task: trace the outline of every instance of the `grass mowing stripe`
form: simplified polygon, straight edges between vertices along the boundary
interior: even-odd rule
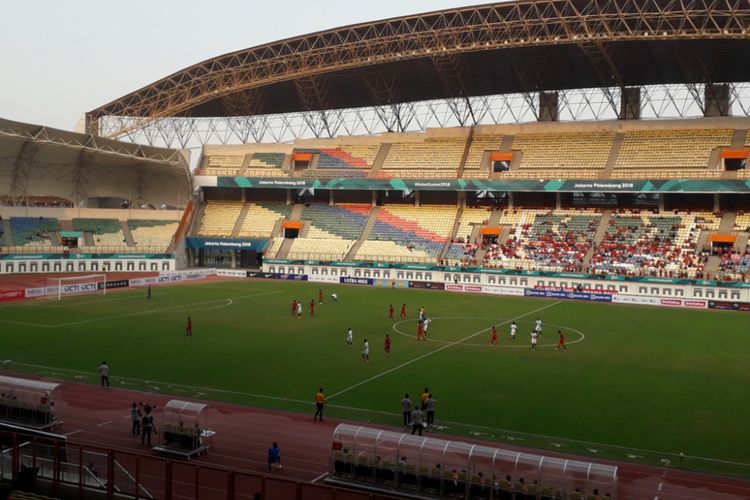
[[[473,338],[491,329],[485,328],[460,339],[444,345],[434,350],[419,356],[411,360],[352,385],[329,396],[328,400],[377,379],[430,356]],[[556,302],[531,311],[497,324],[496,326],[500,326],[525,317],[542,311],[560,304],[563,301]]]

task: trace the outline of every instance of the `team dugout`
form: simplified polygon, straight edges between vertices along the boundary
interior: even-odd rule
[[[4,376],[0,376],[0,420],[7,423],[35,429],[47,429],[63,423],[54,416],[54,395],[61,384]]]

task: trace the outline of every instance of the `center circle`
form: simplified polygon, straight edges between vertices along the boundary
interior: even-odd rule
[[[435,316],[431,320],[487,320],[492,323],[486,328],[476,332],[467,334],[464,338],[471,338],[478,337],[490,333],[492,326],[503,326],[509,328],[510,323],[515,320],[517,324],[534,324],[534,320],[520,320],[499,318],[458,316]],[[511,341],[506,340],[498,345],[493,345],[486,342],[481,343],[473,342],[469,342],[458,340],[454,341],[430,338],[429,333],[426,337],[426,341],[443,344],[457,344],[476,347],[484,347],[517,348],[530,349],[530,342],[510,343]],[[542,327],[550,327],[577,334],[578,338],[568,341],[566,338],[566,345],[570,345],[579,343],[585,340],[585,334],[579,330],[562,325],[546,323]],[[416,338],[416,334],[409,334],[399,328],[402,324],[411,323],[416,326],[416,319],[406,319],[394,323],[392,327],[393,331],[402,336],[412,338]],[[555,337],[555,343],[540,343],[536,347],[557,347],[557,337]],[[524,334],[518,333],[516,337],[520,337]],[[506,332],[505,339],[509,336]],[[501,340],[504,336],[500,334]]]

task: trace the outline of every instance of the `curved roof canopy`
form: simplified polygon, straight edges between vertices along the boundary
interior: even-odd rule
[[[149,119],[172,117],[241,116],[382,105],[419,100],[580,88],[638,86],[654,84],[750,81],[750,9],[746,0],[523,0],[427,13],[339,28],[275,42],[216,57],[185,69],[89,112],[86,119],[91,127],[102,116],[125,116]]]

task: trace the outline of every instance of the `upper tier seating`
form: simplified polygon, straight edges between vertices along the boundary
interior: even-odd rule
[[[220,154],[218,155],[212,155],[208,157],[207,167],[211,168],[240,169],[243,164],[245,156],[244,154]]]
[[[51,247],[52,243],[49,236],[49,233],[60,231],[60,225],[58,219],[54,218],[30,217],[13,217],[10,219],[14,245],[20,247],[28,246],[41,247]]]
[[[217,201],[211,200],[206,203],[205,209],[198,234],[201,236],[231,236],[235,224],[239,216],[243,206],[243,202],[233,201]]]
[[[594,243],[594,237],[602,215],[597,210],[558,210],[552,211],[519,209],[505,211],[500,224],[512,226],[511,235],[503,245],[493,245],[488,251],[484,259],[491,265],[498,265],[508,268],[550,270],[555,271],[580,271],[585,255]]]
[[[435,262],[446,243],[450,237],[456,217],[457,207],[425,205],[420,207],[393,204],[381,207],[369,238],[358,252],[356,258],[360,260],[380,260],[397,262],[408,261],[410,256],[414,256],[414,261],[422,262],[427,261]],[[370,241],[390,242],[382,245],[369,244]]]
[[[744,213],[741,212],[737,214],[734,225],[734,229],[738,231],[750,232],[750,212]]]
[[[656,171],[667,169],[707,169],[710,155],[712,150],[720,146],[730,146],[734,130],[728,129],[696,129],[694,130],[654,130],[625,132],[623,142],[614,169],[652,169]]]
[[[708,255],[695,249],[702,230],[717,230],[720,224],[720,218],[711,212],[678,212],[663,214],[634,211],[619,211],[613,215],[603,240],[596,250],[590,262],[590,271],[597,273],[615,273],[628,275],[682,278],[693,278],[700,277]]]
[[[601,170],[605,168],[612,146],[615,134],[611,132],[583,132],[579,133],[550,133],[520,134],[515,136],[512,149],[522,152],[521,169],[553,170],[558,169]]]
[[[148,247],[153,251],[157,251],[160,249],[167,250],[178,227],[178,222],[165,220],[141,220],[133,219],[128,222],[136,248]]]
[[[74,230],[93,233],[94,246],[122,247],[126,247],[125,238],[122,229],[120,221],[116,219],[98,218],[75,218],[72,222]]]
[[[268,238],[272,236],[273,229],[279,220],[289,218],[294,207],[281,202],[253,202],[250,207],[245,218],[242,223],[238,236],[243,238],[250,237],[259,237]]]
[[[314,203],[305,207],[301,219],[309,224],[309,228],[305,237],[296,239],[293,243],[287,258],[301,260],[307,259],[318,260],[342,260],[360,236],[370,214],[371,204],[344,204],[332,206],[318,203]]]
[[[251,155],[247,168],[259,168],[263,169],[274,168],[281,168],[283,165],[285,157],[285,153],[265,152],[256,152]]]
[[[503,139],[503,135],[475,135],[472,140],[464,167],[464,177],[473,178],[487,177],[489,174],[489,164],[482,166],[482,160],[486,151],[496,151],[500,149]]]
[[[382,167],[378,172],[378,177],[386,178],[395,177],[440,177],[444,178],[455,177],[461,161],[467,138],[431,138],[423,142],[395,143],[391,145],[389,152]]]
[[[331,175],[351,177],[366,177],[381,147],[381,144],[350,144],[348,145],[343,145],[333,148],[316,148],[298,149],[297,152],[306,152],[314,154],[318,154],[317,169],[317,174],[324,175]]]

